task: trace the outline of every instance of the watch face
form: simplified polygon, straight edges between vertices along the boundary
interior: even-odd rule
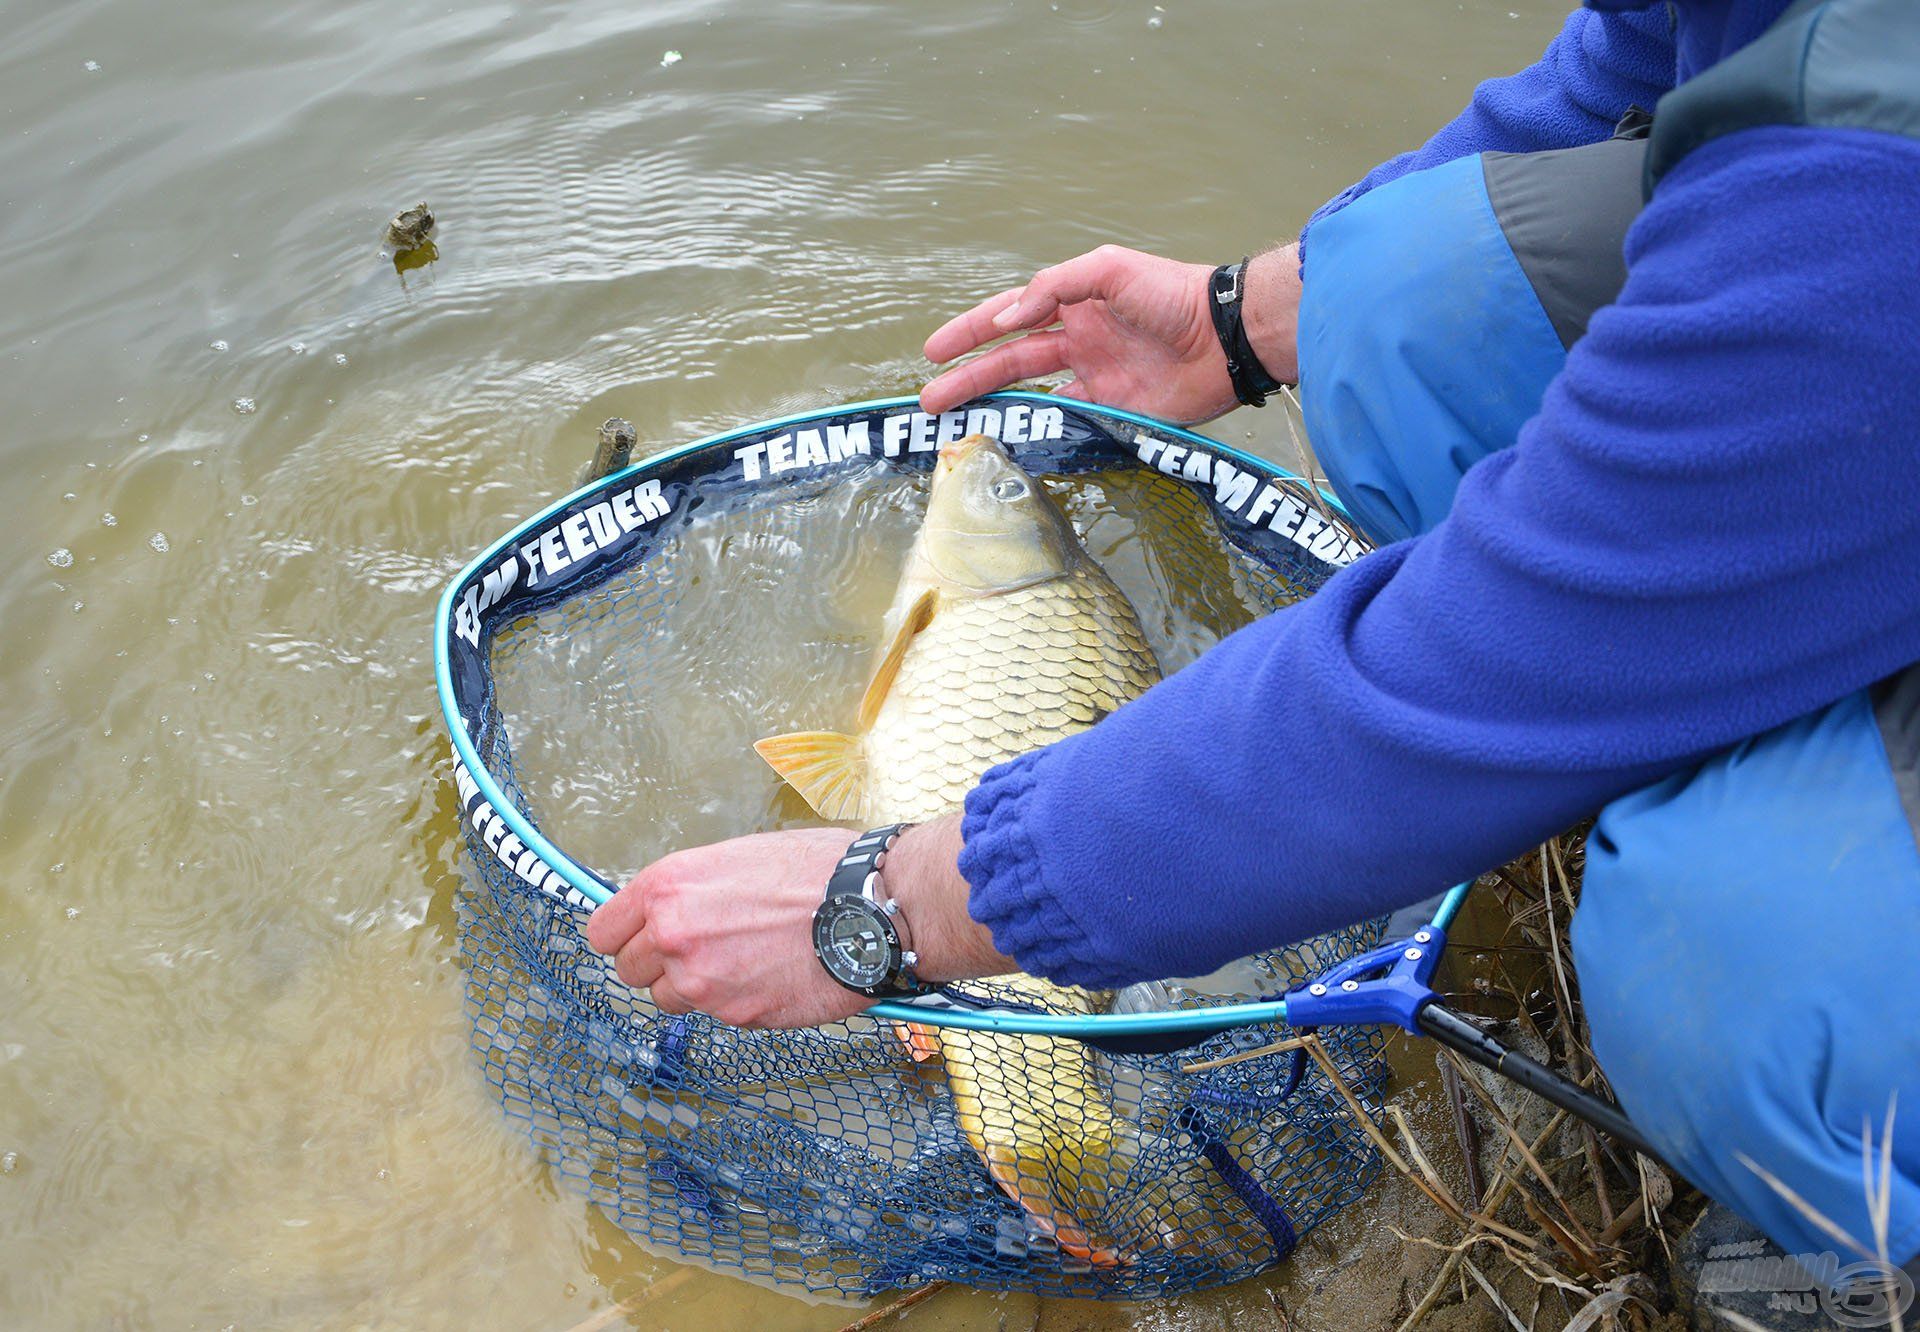
[[[815,917],[814,932],[815,949],[832,976],[844,983],[858,987],[871,987],[885,981],[895,961],[895,943],[881,912],[864,898],[841,897],[825,903]]]

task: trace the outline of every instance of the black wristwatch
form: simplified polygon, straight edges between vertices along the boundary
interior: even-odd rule
[[[1231,383],[1236,397],[1242,404],[1256,407],[1264,405],[1267,395],[1283,387],[1283,383],[1268,373],[1250,344],[1243,323],[1244,276],[1249,260],[1244,258],[1240,262],[1216,268],[1211,275],[1209,307],[1214,327],[1226,358]]]
[[[917,962],[898,903],[886,895],[880,874],[888,851],[910,824],[893,824],[864,833],[850,844],[829,880],[824,900],[813,915],[813,940],[816,954],[829,975],[844,987],[875,999],[911,997],[929,992],[913,971]]]

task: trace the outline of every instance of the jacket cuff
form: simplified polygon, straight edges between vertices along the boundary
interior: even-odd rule
[[[1110,959],[1097,958],[1088,935],[1048,887],[1034,834],[1049,751],[1042,749],[990,770],[966,798],[959,869],[970,885],[969,911],[974,920],[990,929],[997,950],[1015,959],[1026,972],[1064,984],[1098,987],[1117,970]]]

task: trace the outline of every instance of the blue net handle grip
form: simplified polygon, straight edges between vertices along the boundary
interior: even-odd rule
[[[1389,942],[1338,965],[1308,985],[1290,992],[1286,999],[1289,1023],[1297,1028],[1362,1024],[1392,1024],[1418,1034],[1417,1014],[1438,997],[1429,983],[1446,942],[1445,930],[1431,923],[1404,939]]]

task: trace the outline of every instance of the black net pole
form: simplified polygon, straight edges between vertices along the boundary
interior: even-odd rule
[[[1473,1024],[1437,1003],[1428,1003],[1415,1017],[1424,1034],[1551,1102],[1655,1161],[1661,1157],[1615,1103],[1580,1087],[1532,1059],[1511,1050]]]

